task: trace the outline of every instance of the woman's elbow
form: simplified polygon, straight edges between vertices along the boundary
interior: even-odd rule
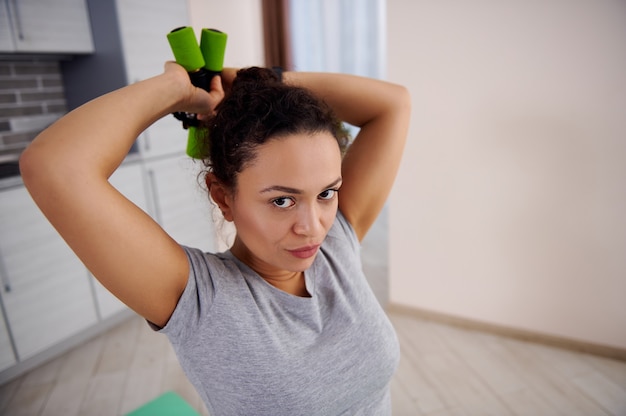
[[[22,180],[27,189],[32,193],[36,187],[52,179],[52,174],[56,169],[52,169],[53,162],[47,153],[45,147],[35,139],[21,154],[19,160],[19,167]]]
[[[33,150],[33,146],[32,144],[24,150],[20,156],[19,161],[19,165],[20,173],[22,180],[28,189],[30,185],[34,180],[38,172],[37,167],[40,163],[38,160],[40,157],[37,150]]]
[[[402,112],[410,113],[411,109],[411,97],[409,89],[401,85],[396,85],[396,90],[394,94],[396,98],[395,102],[399,111],[404,111]]]

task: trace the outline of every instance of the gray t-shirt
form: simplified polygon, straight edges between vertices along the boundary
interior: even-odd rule
[[[369,287],[361,268],[358,240],[352,228],[339,212],[310,269],[305,271],[305,280],[310,298],[293,296],[274,287],[230,253],[210,254],[186,247],[191,272],[187,285],[170,320],[161,331],[169,337],[184,371],[203,399],[211,416],[256,415],[288,416],[307,415],[391,415],[389,383],[399,361],[399,345],[393,328]]]

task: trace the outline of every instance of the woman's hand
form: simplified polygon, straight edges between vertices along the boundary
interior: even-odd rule
[[[220,76],[216,76],[212,78],[210,86],[210,91],[206,91],[193,85],[191,82],[188,74],[183,67],[172,61],[165,62],[164,75],[171,77],[177,89],[183,93],[180,103],[176,105],[177,108],[173,111],[178,111],[198,114],[198,118],[202,119],[212,114],[215,108],[221,101],[224,97],[224,89],[222,85],[222,80]]]
[[[225,92],[228,93],[230,90],[240,68],[236,68],[224,67],[221,72],[222,84]]]

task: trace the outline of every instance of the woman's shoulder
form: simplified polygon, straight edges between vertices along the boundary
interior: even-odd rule
[[[238,289],[235,287],[240,280],[232,277],[240,272],[232,258],[226,253],[215,253],[205,252],[200,249],[181,245],[188,258],[189,268],[189,274],[186,286],[168,323],[161,331],[175,338],[179,337],[185,338],[201,325],[202,317],[212,310],[217,297],[231,293]]]
[[[235,272],[237,268],[233,258],[228,252],[221,252],[217,253],[207,252],[197,248],[181,245],[187,256],[190,267],[190,275],[199,276],[205,276],[209,278],[216,276],[220,276],[230,274]]]
[[[355,230],[340,210],[338,210],[335,220],[329,231],[326,239],[326,243],[334,246],[338,244],[344,246],[348,242],[350,249],[357,250],[361,247],[357,236]]]

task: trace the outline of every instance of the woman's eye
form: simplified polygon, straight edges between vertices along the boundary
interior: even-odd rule
[[[281,197],[272,200],[272,204],[277,207],[282,208],[288,208],[294,205],[296,201],[293,201],[293,199],[286,197]]]
[[[336,195],[337,191],[338,190],[332,189],[328,189],[319,194],[319,198],[323,200],[329,200],[333,198]]]

